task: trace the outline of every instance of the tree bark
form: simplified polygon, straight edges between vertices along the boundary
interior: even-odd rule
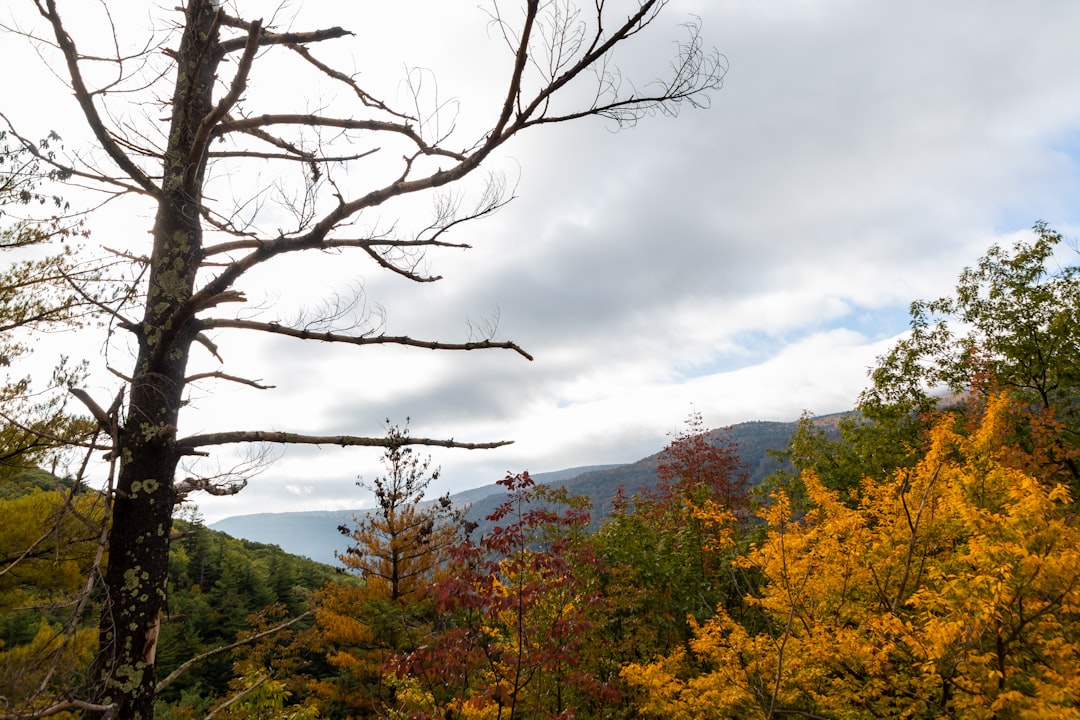
[[[256,430],[177,436],[185,383],[210,377],[264,387],[223,370],[186,375],[191,344],[199,341],[217,357],[216,346],[201,330],[255,330],[296,339],[356,345],[390,344],[435,350],[510,349],[531,360],[519,345],[492,339],[457,343],[336,330],[331,322],[317,332],[231,313],[207,316],[212,307],[247,300],[234,284],[248,271],[296,252],[356,248],[382,268],[418,283],[439,279],[417,270],[426,247],[469,247],[442,239],[452,228],[494,212],[507,202],[501,180],[491,180],[475,209],[462,211],[439,200],[432,224],[414,234],[341,235],[361,215],[395,198],[438,194],[476,171],[493,152],[530,127],[596,115],[626,126],[655,110],[673,109],[685,101],[699,107],[702,93],[719,88],[727,65],[717,52],[704,53],[693,21],[668,76],[643,92],[622,89],[608,63],[616,45],[640,33],[666,4],[663,0],[638,0],[625,12],[596,2],[592,20],[578,27],[578,19],[534,0],[525,0],[520,22],[503,19],[496,4],[493,25],[512,50],[513,68],[486,132],[459,145],[458,134],[428,137],[427,121],[391,107],[361,88],[357,76],[340,72],[309,54],[305,44],[349,35],[343,28],[280,33],[226,14],[217,0],[183,0],[180,45],[162,50],[176,66],[175,82],[157,74],[139,89],[124,83],[145,79],[116,58],[122,79],[98,88],[84,80],[82,66],[99,63],[103,58],[81,54],[57,10],[58,0],[33,0],[32,4],[51,27],[79,109],[109,162],[108,167],[68,166],[26,144],[37,159],[113,194],[137,193],[158,203],[150,259],[119,254],[148,269],[145,306],[138,322],[123,313],[136,287],[112,305],[81,292],[114,326],[134,333],[139,347],[130,383],[126,418],[102,410],[85,393],[80,396],[102,427],[116,433],[112,458],[119,467],[113,492],[100,630],[100,647],[79,706],[90,717],[153,718],[157,641],[167,582],[172,509],[187,491],[212,488],[209,480],[174,481],[178,462],[183,456],[206,455],[200,447],[259,442],[395,447],[393,439]],[[287,168],[282,189],[297,181],[325,201],[311,204],[326,214],[305,214],[285,203],[285,209],[296,214],[296,228],[271,234],[233,222],[228,205],[202,197],[207,158],[213,156],[231,173],[247,160]],[[338,116],[246,111],[238,107],[260,49],[274,46],[296,54],[307,67],[357,98],[352,109]],[[388,172],[377,170],[366,189],[347,188],[328,175],[345,161],[366,157],[381,150],[381,137],[403,153]],[[116,118],[108,96],[141,90],[150,127],[134,129]],[[565,88],[595,69],[595,96],[581,108],[556,111]],[[407,443],[471,449],[498,447],[506,442],[474,443],[411,437]],[[308,145],[293,138],[312,126],[341,130]],[[165,143],[155,138],[160,129],[150,116],[163,107],[172,113]],[[411,559],[398,555],[397,582],[409,578]],[[218,77],[219,64],[228,56],[231,81]],[[204,248],[203,227],[219,240]],[[142,56],[162,51],[152,40]],[[255,190],[251,200],[260,204],[267,193]],[[160,167],[149,167],[145,158],[160,158]]]
[[[153,234],[154,245],[145,312],[138,332],[139,352],[132,382],[128,415],[120,433],[118,449],[120,464],[109,544],[109,560],[104,582],[107,595],[100,622],[100,649],[92,674],[93,696],[101,704],[117,704],[116,718],[153,718],[156,675],[156,653],[160,615],[165,599],[172,511],[175,498],[174,476],[179,456],[174,441],[190,348],[197,331],[189,306],[202,253],[200,211],[206,154],[196,141],[202,120],[213,111],[212,96],[218,60],[219,11],[207,0],[190,0],[186,10],[188,15],[178,54],[172,117]]]

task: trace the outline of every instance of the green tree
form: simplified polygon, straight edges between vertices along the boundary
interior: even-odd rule
[[[830,488],[849,498],[866,476],[882,480],[899,468],[912,467],[921,456],[927,430],[934,425],[941,409],[979,414],[987,396],[1002,389],[1039,412],[1029,415],[1027,424],[1014,426],[1015,441],[1052,456],[1077,489],[1080,479],[1071,448],[1080,440],[1080,353],[1080,285],[1073,250],[1065,250],[1061,236],[1040,222],[1031,237],[1018,240],[1010,249],[994,245],[976,265],[962,271],[953,294],[930,301],[915,301],[911,307],[910,333],[880,358],[870,375],[872,384],[861,393],[857,409],[828,428],[815,418],[804,417],[783,456],[795,466],[796,474],[773,477],[767,487],[783,487],[797,507],[805,490],[800,487],[802,471],[811,470]]]
[[[936,409],[940,390],[961,394],[972,392],[984,396],[1003,388],[1021,401],[1041,409],[1046,422],[1056,423],[1058,442],[1074,445],[1080,440],[1080,282],[1074,251],[1062,249],[1063,236],[1039,222],[1030,238],[1019,239],[1010,249],[995,244],[977,264],[961,272],[954,294],[933,300],[913,302],[911,309],[911,333],[881,358],[871,374],[872,384],[861,396],[860,407],[867,418],[915,422],[918,414]],[[1080,469],[1069,458],[1070,452],[1058,452],[1063,470],[1071,475],[1074,485],[1080,482]],[[1017,428],[1018,440],[1032,431],[1028,428]]]
[[[495,36],[510,49],[499,102],[472,117],[487,117],[486,127],[474,137],[448,120],[443,104],[429,107],[420,92],[399,109],[360,84],[366,76],[331,68],[311,48],[350,35],[343,27],[283,32],[257,19],[237,17],[215,0],[187,0],[148,25],[175,27],[175,34],[133,43],[148,49],[140,58],[114,58],[121,76],[94,85],[103,58],[80,51],[82,27],[66,21],[62,0],[23,2],[43,23],[36,28],[27,16],[16,19],[30,34],[40,34],[97,143],[102,165],[76,167],[81,183],[143,198],[155,214],[149,244],[130,253],[139,281],[121,288],[116,301],[98,303],[113,329],[130,333],[137,354],[126,376],[126,403],[112,413],[87,397],[87,408],[116,442],[112,452],[120,461],[112,505],[99,652],[86,697],[128,719],[153,715],[157,641],[165,599],[172,510],[177,500],[193,490],[216,488],[209,478],[176,479],[178,461],[216,446],[266,442],[388,447],[391,439],[250,430],[187,435],[181,432],[186,390],[192,382],[233,381],[260,386],[234,372],[188,373],[193,349],[219,350],[207,333],[243,330],[299,339],[362,346],[390,344],[447,350],[507,349],[529,357],[517,344],[492,340],[447,343],[358,329],[334,313],[300,325],[259,314],[258,302],[249,307],[240,283],[255,270],[285,263],[298,252],[356,252],[383,269],[416,282],[432,281],[420,260],[426,249],[466,246],[448,239],[463,221],[491,214],[507,201],[497,180],[485,184],[475,205],[464,206],[450,189],[472,175],[499,149],[530,128],[591,116],[629,125],[649,113],[703,104],[707,92],[719,86],[725,69],[722,58],[704,48],[693,22],[666,75],[652,83],[622,83],[613,63],[625,40],[640,41],[665,7],[663,0],[641,0],[617,7],[591,3],[580,12],[529,0],[516,13],[495,4],[490,15]],[[254,68],[275,57],[316,85],[338,88],[340,103],[321,112],[296,112],[286,93],[274,93],[267,106],[246,91]],[[436,216],[414,235],[356,223],[381,214],[394,199],[425,196],[435,200]],[[262,186],[254,174],[278,178],[277,184],[242,199],[207,191],[209,163],[236,188]],[[281,200],[271,228],[248,211]],[[492,446],[412,437],[410,443],[463,447]],[[367,162],[369,186],[357,189],[358,168]],[[142,97],[146,112],[126,113]]]
[[[92,611],[86,587],[86,575],[93,570],[98,559],[104,499],[96,492],[74,492],[74,486],[67,491],[34,489],[14,498],[0,500],[0,618],[0,696],[13,705],[41,709],[50,705],[56,694],[73,693],[95,648],[96,634],[87,627]]]
[[[51,212],[67,212],[71,207],[61,195],[50,191],[57,183],[69,179],[70,171],[49,165],[56,157],[55,149],[60,142],[59,135],[51,132],[32,148],[26,147],[26,142],[6,130],[0,130],[0,224],[0,249],[9,250],[43,244],[54,236],[69,236],[73,229],[56,216],[44,219],[34,213],[26,214],[17,212],[19,208],[37,209],[44,206]],[[46,182],[50,187],[42,188]]]
[[[156,703],[158,713],[174,718],[204,717],[211,706],[221,707],[234,698],[273,691],[274,698],[286,698],[279,691],[290,693],[294,700],[305,695],[312,674],[325,668],[295,636],[312,632],[312,597],[332,583],[355,584],[355,579],[327,566],[301,557],[289,555],[275,546],[236,539],[201,526],[197,513],[189,520],[180,518],[170,556],[169,601],[158,643],[158,666],[163,674]],[[275,573],[287,577],[291,582],[274,583]]]
[[[848,500],[866,476],[884,480],[895,468],[912,466],[920,456],[924,429],[935,414],[914,412],[909,408],[890,407],[867,413],[858,410],[838,418],[820,419],[808,414],[802,417],[786,448],[775,453],[780,459],[789,462],[793,471],[781,469],[754,490],[759,500],[766,503],[772,489],[783,488],[796,508],[804,508],[806,496],[801,480],[803,471],[813,471],[832,489]]]
[[[69,414],[67,386],[83,377],[83,368],[61,358],[48,378],[39,374],[49,366],[30,354],[32,333],[77,327],[93,304],[93,295],[79,295],[67,281],[88,281],[95,275],[77,266],[68,244],[79,234],[78,224],[64,218],[68,205],[52,192],[67,173],[48,167],[59,139],[53,135],[30,147],[6,131],[0,131],[0,249],[9,261],[0,275],[0,365],[5,368],[0,384],[0,552],[0,693],[5,705],[40,710],[51,705],[55,696],[73,692],[95,647],[96,635],[84,625],[93,608],[87,578],[100,569],[105,503],[101,494],[84,491],[81,474],[62,478],[38,467],[45,464],[57,473],[66,468],[64,451],[74,444],[87,444],[92,450],[94,426]]]
[[[44,378],[12,372],[30,352],[29,339],[34,332],[50,332],[79,326],[93,309],[94,292],[84,296],[73,290],[68,281],[91,282],[98,273],[77,265],[72,243],[82,235],[79,223],[65,217],[70,207],[56,191],[58,184],[69,177],[67,171],[51,167],[60,139],[53,133],[33,146],[5,131],[0,131],[0,248],[9,260],[0,276],[0,367],[9,368],[0,386],[0,481],[33,469],[55,455],[57,449],[86,438],[92,427],[67,412],[67,388],[81,380],[84,368],[61,358],[44,388],[40,387]],[[43,366],[38,359],[33,365],[39,373]]]
[[[740,462],[736,445],[723,435],[706,431],[701,416],[695,412],[659,456],[657,485],[630,498],[618,497],[614,511],[596,533],[595,546],[604,563],[604,594],[611,604],[606,618],[608,642],[619,662],[648,660],[689,639],[691,632],[689,617],[701,621],[715,613],[718,604],[738,602],[744,591],[739,589],[744,579],[731,572],[730,564],[748,507],[747,476]]]

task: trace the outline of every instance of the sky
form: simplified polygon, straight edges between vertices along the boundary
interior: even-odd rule
[[[636,127],[619,130],[600,118],[535,129],[509,145],[482,170],[506,178],[516,198],[494,216],[463,226],[450,239],[473,247],[428,253],[424,267],[445,279],[420,286],[386,274],[364,258],[319,253],[256,276],[244,288],[264,318],[289,321],[324,298],[361,293],[362,309],[389,333],[459,343],[491,331],[528,349],[532,363],[508,351],[445,353],[399,348],[357,348],[223,331],[217,338],[225,364],[198,357],[196,366],[264,380],[273,391],[219,383],[193,388],[180,435],[231,428],[377,435],[408,418],[413,436],[515,442],[496,451],[431,450],[442,472],[432,495],[489,484],[510,471],[542,472],[583,465],[630,462],[660,450],[693,410],[712,428],[749,420],[789,420],[851,409],[875,359],[905,330],[910,302],[949,293],[957,276],[993,243],[1011,243],[1041,219],[1070,238],[1079,237],[1080,135],[1080,3],[1056,1],[671,0],[656,23],[617,59],[626,76],[644,82],[666,69],[682,23],[698,17],[704,41],[724,54],[729,70],[706,108],[644,118]],[[336,24],[357,31],[323,55],[400,102],[407,67],[421,68],[423,99],[442,102],[444,126],[472,138],[497,106],[508,57],[480,4],[442,0],[354,4],[309,0],[277,8],[256,0],[226,0],[230,11],[300,30]],[[207,521],[238,514],[359,507],[370,500],[354,483],[380,474],[378,450],[302,447],[268,451],[271,459],[236,498],[195,498]],[[89,143],[68,93],[49,72],[52,54],[8,33],[0,41],[18,72],[0,78],[1,109],[18,126],[59,128],[69,148]],[[268,57],[252,77],[249,111],[329,107],[341,101],[332,87],[311,83]],[[92,242],[145,248],[153,208],[114,202],[91,219]],[[136,48],[170,13],[152,8],[118,18],[123,48]],[[87,4],[62,1],[80,47],[108,46]],[[104,400],[116,394],[115,379],[103,372],[101,336],[78,340],[96,365],[89,390]],[[389,206],[374,220],[384,227],[422,223],[431,201]],[[220,175],[211,189],[238,194],[266,177]],[[33,28],[32,3],[6,11],[5,24]],[[339,176],[360,187],[380,166],[356,163]],[[34,355],[42,364],[72,341],[49,338]],[[123,364],[125,347],[113,342],[109,362]],[[268,206],[257,219],[269,227],[278,219]],[[236,458],[224,452],[213,460],[228,469]]]

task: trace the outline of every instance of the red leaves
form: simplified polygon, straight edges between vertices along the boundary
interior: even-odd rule
[[[748,475],[742,466],[736,444],[726,437],[712,438],[705,428],[701,414],[695,411],[687,419],[686,428],[673,439],[660,455],[657,468],[658,485],[654,491],[645,493],[647,497],[663,505],[678,497],[686,499],[704,492],[706,499],[715,501],[738,514],[746,510],[748,498]]]
[[[590,515],[579,500],[545,487],[536,487],[528,473],[507,476],[498,483],[508,489],[507,499],[486,518],[499,524],[477,542],[467,541],[454,548],[450,571],[435,585],[434,596],[446,623],[427,646],[398,659],[397,672],[421,681],[438,707],[497,707],[513,714],[528,707],[530,716],[572,717],[575,701],[594,703],[613,693],[608,684],[580,667],[596,608],[603,602],[595,579],[599,576],[598,562],[584,538]],[[554,685],[562,689],[553,696],[549,689]]]

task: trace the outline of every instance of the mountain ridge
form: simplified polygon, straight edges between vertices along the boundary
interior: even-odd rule
[[[350,541],[337,530],[339,525],[353,526],[357,514],[366,512],[367,508],[276,513],[258,513],[226,517],[207,526],[242,539],[279,546],[288,552],[333,565],[340,565],[334,553],[344,553]],[[612,500],[621,487],[629,495],[655,484],[657,461],[660,451],[631,463],[583,466],[550,472],[531,474],[535,482],[568,489],[571,493],[585,495],[592,501],[594,523],[599,523],[610,511]],[[783,466],[770,451],[785,448],[791,435],[798,427],[798,421],[749,421],[709,431],[711,437],[725,437],[735,443],[751,485],[756,485]],[[472,521],[481,521],[502,501],[503,487],[493,483],[449,495],[456,506],[467,507],[466,514]],[[823,422],[834,416],[829,415],[814,419]]]
[[[337,530],[340,525],[352,526],[358,514],[367,512],[370,508],[360,507],[334,510],[253,513],[227,517],[206,525],[210,529],[241,539],[278,546],[290,553],[331,565],[340,565],[334,553],[344,553],[350,541]],[[455,506],[470,506],[502,492],[501,486],[492,483],[449,495]],[[559,483],[580,474],[601,469],[617,468],[621,465],[592,465],[542,473],[532,476],[540,483]]]

